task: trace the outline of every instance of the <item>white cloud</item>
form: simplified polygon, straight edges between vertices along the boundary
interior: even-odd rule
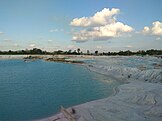
[[[102,49],[102,46],[96,46],[97,49]]]
[[[116,22],[116,23],[109,24],[104,26],[94,27],[90,29],[80,30],[82,31],[73,34],[73,39],[71,40],[82,42],[90,40],[109,40],[109,39],[121,36],[122,33],[130,32],[133,31],[133,28],[120,22]]]
[[[51,29],[48,31],[52,33],[53,32],[58,32],[60,30],[56,29]]]
[[[130,45],[127,45],[126,48],[132,48],[134,46]]]
[[[0,32],[0,35],[3,35],[4,33],[5,32]]]
[[[29,47],[33,48],[37,46],[35,44],[31,44],[30,43]]]
[[[115,23],[116,19],[115,17],[120,11],[119,9],[113,8],[111,10],[108,8],[104,8],[103,10],[94,14],[95,15],[91,17],[87,17],[77,18],[73,19],[71,23],[70,24],[70,25],[75,26],[87,27],[88,26],[97,26],[104,25],[112,23]]]
[[[12,45],[15,47],[19,47],[19,44],[15,43]]]
[[[47,40],[48,42],[52,42],[54,40]]]
[[[161,40],[161,38],[159,37],[157,37],[156,40]]]
[[[7,42],[8,42],[13,40],[9,39],[5,38],[7,39],[2,39]]]
[[[162,36],[162,23],[158,21],[154,21],[156,22],[153,22],[151,27],[145,26],[143,30],[142,31],[143,34],[152,35],[158,36]]]
[[[160,35],[158,36],[162,35],[162,23],[161,23],[158,21],[154,22],[153,21],[152,34],[155,35]]]
[[[51,29],[48,31],[52,33],[55,32],[60,32],[58,31],[63,32],[64,32],[64,29]]]
[[[91,17],[87,17],[77,18],[73,19],[71,23],[69,23],[73,26],[79,26],[83,27],[82,30],[81,30],[77,32],[72,32],[73,35],[72,40],[78,42],[84,42],[90,40],[109,40],[109,39],[121,36],[124,32],[125,33],[133,31],[133,28],[130,26],[129,26],[117,21],[115,17],[120,11],[119,9],[113,8],[111,10],[107,8],[104,8],[102,11],[98,12],[93,16]]]
[[[143,30],[141,31],[145,34],[146,34],[150,32],[150,28],[146,26],[145,26]]]

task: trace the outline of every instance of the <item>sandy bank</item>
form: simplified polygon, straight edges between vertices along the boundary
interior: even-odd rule
[[[25,57],[27,57],[27,55],[0,55],[0,60],[9,60],[22,59]]]
[[[0,60],[8,60],[23,59],[43,59],[49,61],[54,61],[54,62],[58,61],[62,62],[60,61],[68,61],[66,62],[71,61],[80,61],[88,59],[92,59],[96,57],[95,56],[81,55],[0,55]]]

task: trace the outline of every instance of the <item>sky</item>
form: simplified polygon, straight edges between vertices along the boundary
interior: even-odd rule
[[[156,49],[162,49],[162,17],[161,13],[162,9],[162,0],[0,0],[0,50],[16,50],[38,48],[49,51],[62,50],[74,50],[80,48],[84,52],[90,49],[90,52],[94,52],[95,50],[99,50],[99,52],[117,51],[124,50],[130,50],[135,51],[139,50]]]

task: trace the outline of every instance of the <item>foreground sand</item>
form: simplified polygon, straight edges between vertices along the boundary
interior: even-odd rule
[[[68,109],[69,112],[72,112],[72,108],[76,111],[71,113],[76,121],[161,121],[162,117],[162,60],[154,57],[138,57],[134,56],[130,57],[124,57],[120,56],[112,57],[108,57],[80,56],[68,56],[68,59],[75,60],[89,60],[84,66],[93,71],[99,73],[104,74],[117,80],[125,83],[119,86],[116,95],[107,98],[94,101],[79,105],[73,107]],[[62,113],[59,114],[46,118],[37,121],[68,121]],[[46,56],[43,57],[47,58]],[[63,57],[65,56],[60,56]]]

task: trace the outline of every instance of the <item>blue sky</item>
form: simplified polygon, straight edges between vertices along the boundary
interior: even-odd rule
[[[162,0],[79,0],[13,0],[0,0],[0,50],[10,50],[8,49],[16,50],[36,47],[47,50],[52,51],[61,49],[66,50],[80,48],[84,51],[88,50],[92,51],[96,50],[103,51],[113,51],[126,50],[153,49],[162,49],[162,18],[161,14],[162,6]],[[102,24],[102,20],[99,24],[97,18],[93,17],[97,12],[104,16],[101,20],[106,18],[106,22]],[[113,13],[112,9],[117,11],[111,16],[105,14],[108,12]],[[86,25],[83,21],[83,17],[86,17],[86,22],[92,24]],[[73,21],[76,17],[77,19],[75,22]],[[144,30],[145,25],[148,27]],[[82,25],[77,23],[82,22]],[[131,28],[126,28],[127,25]],[[110,26],[113,29],[109,30]],[[110,22],[111,19],[114,22]]]

